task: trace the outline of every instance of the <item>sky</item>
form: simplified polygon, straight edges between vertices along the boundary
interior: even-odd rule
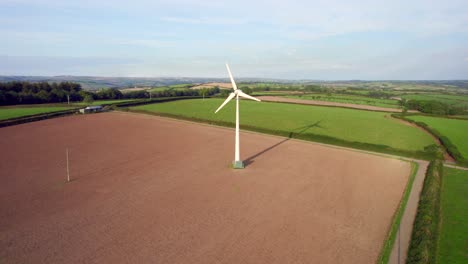
[[[468,0],[422,1],[418,0],[320,1],[270,0],[266,1],[244,0],[229,1],[177,0],[0,0],[0,75],[18,75],[51,76],[62,75],[128,77],[228,77],[224,64],[228,61],[235,77],[326,80],[432,80],[468,79]]]

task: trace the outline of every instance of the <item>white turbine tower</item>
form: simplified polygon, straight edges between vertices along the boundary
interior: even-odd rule
[[[239,89],[237,87],[231,72],[228,64],[226,64],[226,65],[232,85],[232,86],[234,90],[223,103],[215,112],[216,113],[226,105],[229,101],[235,97],[236,97],[236,113],[235,146],[235,158],[233,162],[233,168],[237,169],[241,169],[245,167],[243,163],[240,159],[239,142],[239,97],[243,97],[249,99],[257,101],[262,101],[247,94],[246,94]]]

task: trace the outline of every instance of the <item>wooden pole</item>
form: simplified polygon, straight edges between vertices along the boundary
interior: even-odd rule
[[[70,182],[69,167],[69,152],[67,147],[66,149],[66,156],[67,172],[67,182]]]
[[[398,264],[400,264],[400,235],[401,223],[399,224],[398,235]]]

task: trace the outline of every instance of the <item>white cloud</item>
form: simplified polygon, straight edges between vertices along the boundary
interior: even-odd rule
[[[211,0],[136,0],[132,1],[120,0],[71,0],[67,1],[59,0],[2,0],[1,4],[21,4],[27,6],[62,8],[69,8],[118,10],[123,11],[127,14],[140,15],[150,15],[166,22],[189,24],[232,25],[245,24],[249,21],[281,28],[284,33],[291,32],[291,37],[299,39],[313,39],[335,35],[376,30],[387,31],[398,31],[429,35],[468,32],[468,0],[448,0],[444,1],[430,0],[416,0],[412,1],[402,0],[386,1],[364,0],[349,1],[329,0],[309,0],[289,1],[279,0],[261,1],[243,0],[231,1],[221,0],[217,1]]]
[[[212,17],[208,18],[204,17],[205,18],[199,18],[179,17],[163,17],[159,20],[169,22],[187,24],[193,24],[226,25],[233,25],[246,24],[247,22],[246,20],[242,19],[236,19]]]
[[[121,45],[144,46],[142,47],[156,48],[171,47],[175,47],[176,43],[172,41],[166,41],[154,39],[123,39],[119,40],[111,40],[107,41],[110,43],[114,42],[119,44]]]

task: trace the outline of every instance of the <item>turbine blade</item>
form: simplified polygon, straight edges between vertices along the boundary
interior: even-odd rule
[[[237,87],[231,72],[230,69],[229,65],[226,63],[226,66],[229,74],[233,89],[235,90],[233,91],[237,90]]]
[[[251,96],[247,94],[246,94],[240,90],[237,91],[239,92],[237,92],[239,96],[249,99],[253,100],[258,101],[260,102],[261,100]]]
[[[215,112],[216,113],[233,98],[234,98],[235,94],[236,93],[231,93],[223,103]]]

